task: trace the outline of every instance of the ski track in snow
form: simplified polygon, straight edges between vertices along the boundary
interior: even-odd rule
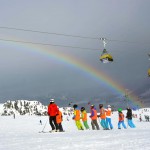
[[[116,111],[112,117],[112,121],[114,128],[113,130],[102,130],[102,126],[99,131],[94,130],[90,130],[78,131],[76,128],[74,121],[70,117],[70,121],[66,120],[64,115],[63,127],[66,132],[60,133],[49,133],[51,129],[48,122],[47,123],[44,131],[48,132],[46,133],[39,133],[43,128],[48,118],[46,115],[41,117],[37,116],[16,116],[16,119],[13,119],[13,116],[0,116],[0,150],[71,150],[69,149],[78,150],[80,149],[85,150],[100,150],[98,149],[107,150],[114,150],[118,149],[123,150],[150,150],[150,122],[139,122],[139,119],[134,118],[133,120],[136,126],[135,130],[130,128],[118,130],[117,128],[118,116]],[[42,120],[43,125],[40,125],[39,120]],[[90,119],[88,121],[91,128]]]

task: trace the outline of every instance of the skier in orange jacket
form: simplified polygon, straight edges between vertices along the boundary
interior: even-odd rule
[[[92,130],[96,130],[94,129],[100,130],[100,128],[97,122],[97,111],[94,105],[91,105],[91,115],[89,117],[91,118],[91,122]],[[95,129],[95,127],[96,127],[96,128]]]
[[[104,107],[103,109],[103,104],[99,104],[100,111],[100,115],[97,116],[101,118],[101,122],[100,123],[104,130],[108,130],[108,127],[106,123],[106,113]]]
[[[80,130],[84,130],[84,129],[80,121],[80,111],[77,104],[75,104],[73,105],[74,111],[74,116],[71,118],[76,121],[75,122],[75,123],[79,131]]]
[[[89,129],[89,126],[87,120],[87,113],[84,107],[81,107],[81,117],[83,124],[86,129]]]
[[[59,106],[58,108],[58,114],[56,116],[56,120],[59,130],[59,132],[64,132],[62,125],[63,118],[62,113],[59,109]]]
[[[111,116],[112,112],[110,104],[109,106],[108,104],[107,109],[105,109],[106,115],[106,120],[107,128],[109,125],[110,129],[113,129],[113,126],[111,122]]]
[[[122,113],[122,109],[120,108],[118,108],[119,118],[118,117],[119,120],[118,125],[118,129],[121,129],[121,123],[122,125],[126,130],[126,126],[124,122],[124,114]]]

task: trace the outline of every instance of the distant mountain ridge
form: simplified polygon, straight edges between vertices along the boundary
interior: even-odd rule
[[[47,106],[44,106],[41,102],[37,101],[21,100],[18,100],[14,101],[7,101],[3,104],[0,105],[2,105],[0,111],[0,115],[6,115],[4,116],[16,114],[17,115],[27,115],[25,114],[32,115],[47,115]]]
[[[5,104],[0,104],[0,116],[18,115],[36,115],[43,116],[47,115],[47,106],[44,105],[40,102],[35,100],[31,101],[27,100],[19,100],[11,101],[9,100],[4,103]],[[73,111],[74,110],[70,107],[64,107],[62,108],[58,108],[63,112],[61,113],[68,115],[66,114],[71,114]]]

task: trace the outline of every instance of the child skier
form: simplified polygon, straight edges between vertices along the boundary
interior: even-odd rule
[[[84,129],[80,121],[80,111],[77,104],[75,104],[73,105],[74,111],[74,115],[72,119],[75,120],[76,125],[78,130],[84,130]]]
[[[126,125],[124,123],[124,114],[122,113],[122,109],[120,108],[118,108],[119,120],[118,125],[118,129],[121,129],[121,123],[122,125],[126,130]]]
[[[58,108],[58,114],[56,116],[56,121],[58,126],[59,132],[64,132],[62,125],[63,118],[62,113],[59,109],[59,106]]]
[[[103,109],[103,104],[99,104],[100,111],[100,115],[99,116],[97,116],[101,118],[101,122],[100,123],[104,130],[108,130],[108,127],[106,123],[106,113],[104,107]]]
[[[128,124],[131,128],[135,128],[135,126],[132,120],[132,110],[129,108],[127,108],[127,115],[126,116]]]
[[[110,129],[113,129],[113,126],[111,122],[111,115],[112,113],[110,104],[109,106],[108,104],[107,109],[105,109],[106,113],[106,122],[108,129],[110,126]]]
[[[85,128],[88,129],[89,129],[89,126],[87,122],[87,113],[84,107],[81,107],[81,118],[83,122]]]
[[[97,130],[100,130],[99,126],[97,122],[97,112],[95,107],[93,106],[95,105],[91,105],[91,115],[89,116],[91,119],[91,121],[92,129],[95,130],[95,126]]]

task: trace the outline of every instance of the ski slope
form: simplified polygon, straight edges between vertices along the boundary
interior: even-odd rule
[[[69,116],[69,121],[66,120],[68,116],[64,116],[63,127],[66,132],[58,133],[48,133],[51,129],[49,125],[47,116],[21,116],[17,115],[15,119],[11,116],[0,116],[0,150],[71,150],[69,149],[76,150],[80,149],[85,150],[117,150],[115,149],[124,150],[150,150],[150,122],[146,122],[144,119],[144,115],[146,114],[150,116],[150,109],[148,109],[148,112],[137,111],[132,112],[137,114],[138,118],[133,118],[133,121],[137,128],[133,129],[129,127],[126,129],[117,130],[118,115],[115,111],[112,116],[112,121],[114,128],[113,130],[102,130],[101,125],[99,131],[95,130],[90,130],[78,131],[73,120],[72,121],[72,116]],[[45,129],[46,133],[38,133],[44,128],[45,122],[46,124]],[[139,119],[139,114],[141,114],[144,121],[140,122]],[[91,128],[90,119],[88,121]],[[40,124],[40,120],[42,121],[42,125]],[[125,116],[127,111],[124,111]]]

